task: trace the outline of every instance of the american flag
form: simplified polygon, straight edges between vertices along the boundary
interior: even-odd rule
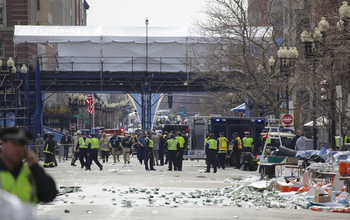
[[[88,93],[86,103],[88,106],[88,110],[92,115],[94,111],[93,95],[93,93]]]

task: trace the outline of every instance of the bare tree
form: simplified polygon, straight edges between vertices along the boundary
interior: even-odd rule
[[[275,55],[279,46],[295,46],[295,37],[296,30],[301,20],[294,12],[291,8],[287,8],[278,0],[257,1],[253,2],[261,5],[263,16],[266,21],[266,27],[255,26],[256,19],[249,18],[247,12],[248,0],[213,0],[207,2],[207,7],[206,14],[209,16],[207,21],[198,22],[203,37],[200,42],[205,42],[207,48],[199,52],[194,49],[197,59],[195,66],[198,71],[197,78],[203,78],[207,79],[205,85],[208,89],[213,89],[225,92],[234,92],[238,94],[242,97],[246,96],[249,97],[249,102],[253,107],[255,111],[255,116],[261,116],[262,104],[266,106],[266,110],[263,114],[274,114],[278,119],[283,98],[280,91],[284,83],[278,67],[279,63]],[[277,61],[270,66],[269,59],[273,55]],[[294,0],[292,5],[297,5],[300,1]],[[291,92],[295,86],[290,86]],[[283,20],[289,18],[287,23]]]

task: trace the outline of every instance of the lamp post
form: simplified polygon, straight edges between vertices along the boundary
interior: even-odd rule
[[[20,71],[21,71],[24,84],[25,92],[25,97],[24,102],[26,102],[28,97],[27,98],[28,90],[27,85],[28,81],[26,80],[28,69],[24,63],[20,69]],[[27,126],[27,122],[29,114],[29,107],[27,103],[27,107],[24,114],[28,117],[25,117],[24,120],[24,125]],[[16,112],[16,116],[17,118],[17,114]],[[17,101],[17,98],[16,99]]]
[[[287,47],[280,47],[278,51],[277,52],[277,56],[280,60],[280,69],[281,75],[285,77],[285,86],[286,90],[285,95],[286,108],[286,112],[289,113],[289,84],[290,70],[294,71],[295,66],[295,62],[298,57],[298,52],[295,46],[288,49]]]
[[[312,36],[311,33],[306,30],[304,30],[301,34],[301,40],[304,45],[305,52],[304,55],[305,57],[312,66],[312,79],[311,77],[312,83],[312,110],[313,130],[313,149],[317,151],[317,119],[316,115],[317,111],[316,106],[316,79],[315,64],[316,60],[315,57],[315,53],[312,46],[315,37],[318,41],[320,35],[319,30],[316,29],[314,34],[314,38]],[[321,37],[322,39],[322,34]]]

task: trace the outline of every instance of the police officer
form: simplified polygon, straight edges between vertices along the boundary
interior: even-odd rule
[[[155,171],[157,169],[154,169],[153,164],[154,164],[153,153],[153,142],[152,137],[153,133],[152,131],[148,131],[147,134],[148,135],[145,139],[145,145],[144,152],[145,156],[144,160],[145,168],[147,171],[151,170]],[[148,161],[150,165],[149,167],[148,165]],[[149,168],[150,166],[150,170]]]
[[[245,134],[245,136],[242,140],[242,144],[243,146],[242,150],[245,152],[251,152],[252,154],[254,147],[254,142],[253,138],[250,137],[250,133],[247,131],[243,133]]]
[[[206,143],[206,156],[207,168],[205,172],[208,173],[210,173],[210,168],[212,165],[215,174],[217,171],[217,161],[218,143],[216,139],[215,141],[215,137],[213,133],[209,135],[209,139]]]
[[[237,132],[234,132],[233,135],[233,144],[232,148],[235,160],[236,169],[240,169],[241,166],[240,159],[242,147],[242,142]]]
[[[79,156],[79,147],[77,147],[78,145],[79,140],[81,137],[82,132],[79,130],[78,130],[75,137],[74,138],[74,144],[73,148],[74,154],[71,162],[71,166],[76,166],[75,163],[78,160]]]
[[[99,141],[96,137],[95,139],[95,134],[90,134],[90,140],[88,146],[88,153],[87,153],[89,160],[86,166],[86,170],[90,170],[91,172],[91,165],[92,161],[94,161],[96,165],[100,168],[100,172],[103,168],[103,167],[98,160],[98,152],[100,145],[99,146]]]
[[[88,157],[87,153],[88,150],[89,138],[87,138],[87,135],[84,131],[83,136],[84,137],[80,137],[79,141],[76,147],[79,148],[79,159],[81,164],[81,168],[84,168],[84,165],[85,167],[88,161]]]
[[[45,167],[43,168],[54,167],[53,162],[54,151],[55,147],[55,143],[53,139],[54,135],[51,133],[49,133],[47,139],[45,141],[44,145],[44,149],[43,153],[45,154],[45,158],[43,166]]]
[[[178,150],[180,147],[178,142],[176,139],[174,134],[172,132],[170,135],[170,139],[167,140],[165,144],[165,149],[169,150],[168,151],[168,163],[169,163],[168,167],[168,171],[172,171],[172,166],[174,166],[175,171],[177,168],[176,159],[177,153],[178,155]]]
[[[179,171],[182,171],[183,158],[185,145],[185,141],[183,137],[182,138],[182,134],[181,132],[177,132],[176,140],[179,142],[179,146],[178,153],[176,159],[177,159],[176,163],[177,165],[177,169],[175,170]]]
[[[225,162],[227,153],[228,145],[228,139],[225,137],[223,132],[221,132],[219,133],[220,137],[217,139],[218,143],[218,149],[219,149],[217,157],[218,159],[219,168],[225,169]]]
[[[24,128],[14,128],[5,128],[0,134],[0,139],[2,140],[0,158],[0,188],[16,196],[23,201],[28,203],[49,202],[55,198],[57,194],[56,185],[53,179],[48,175],[45,172],[37,163],[38,159],[33,151],[27,151],[27,142],[32,139],[33,135]],[[24,159],[27,162],[23,162]]]

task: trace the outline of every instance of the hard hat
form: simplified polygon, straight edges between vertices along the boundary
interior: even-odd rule
[[[82,133],[79,129],[77,132],[77,134],[81,134]]]

